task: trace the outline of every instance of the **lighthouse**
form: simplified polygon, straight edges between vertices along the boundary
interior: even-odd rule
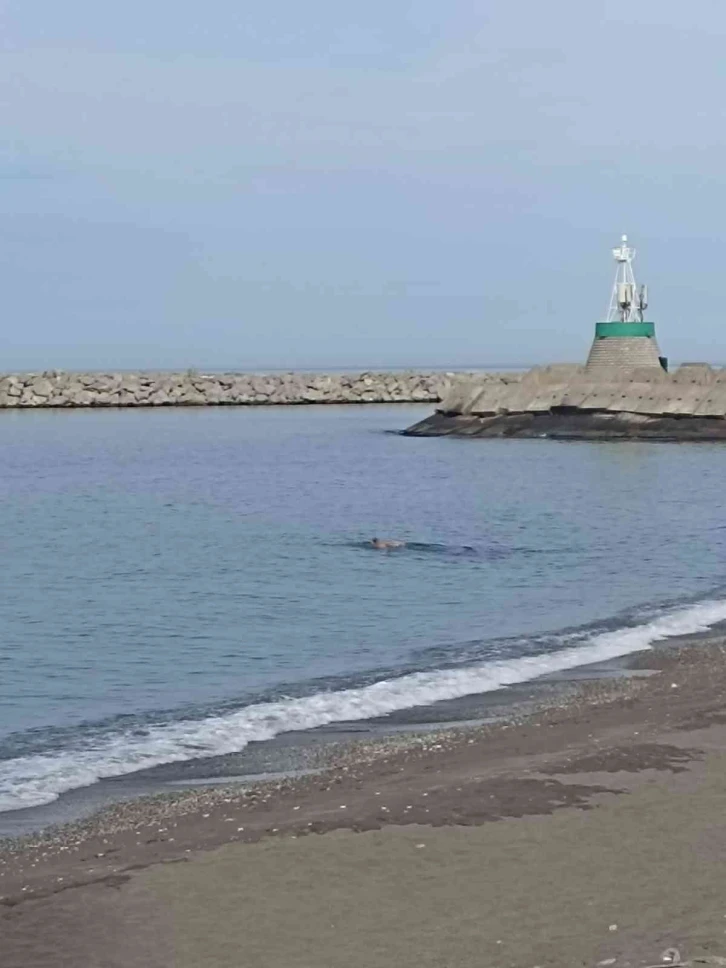
[[[633,263],[636,252],[628,243],[627,235],[622,235],[620,245],[612,249],[616,270],[606,320],[596,323],[595,334],[586,365],[588,371],[605,369],[610,372],[637,367],[666,368],[666,361],[661,356],[656,340],[654,323],[645,320],[645,312],[648,306],[647,286],[637,287],[633,269]]]

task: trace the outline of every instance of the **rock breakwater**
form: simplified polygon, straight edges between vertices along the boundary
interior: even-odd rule
[[[206,374],[189,371],[182,373],[76,373],[49,371],[41,373],[0,375],[0,408],[158,407],[163,406],[350,404],[408,402],[438,402],[445,396],[452,381],[462,374],[419,372],[378,372],[327,374],[246,374],[242,373]]]

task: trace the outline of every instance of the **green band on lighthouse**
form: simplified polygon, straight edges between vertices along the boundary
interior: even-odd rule
[[[637,321],[633,322],[613,321],[596,323],[596,328],[595,335],[597,339],[617,337],[642,337],[655,338],[655,326],[653,322]]]

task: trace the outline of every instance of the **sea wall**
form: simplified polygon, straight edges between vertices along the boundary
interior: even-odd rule
[[[182,373],[76,373],[49,371],[41,373],[0,375],[0,408],[156,407],[161,406],[348,404],[407,402],[439,402],[462,374],[419,372],[369,372],[353,374],[245,374],[241,373],[205,374],[189,371]],[[485,383],[489,376],[483,373],[479,378]]]
[[[473,376],[454,378],[434,413],[405,431],[410,436],[547,437],[562,439],[592,439],[726,440],[726,368],[718,369],[705,364],[685,364],[668,374],[660,366],[596,367],[563,364],[536,368],[515,377],[492,374],[484,382]]]
[[[715,368],[705,364],[684,364],[668,374],[661,367],[593,368],[571,364],[561,364],[535,368],[515,377],[492,374],[484,382],[473,376],[452,379],[438,409],[443,414],[487,417],[508,414],[539,413],[576,409],[585,412],[629,413],[650,416],[726,418],[726,368]]]

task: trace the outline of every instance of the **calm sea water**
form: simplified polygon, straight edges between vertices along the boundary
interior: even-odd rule
[[[49,802],[66,791],[148,767],[230,752],[289,731],[373,717],[527,680],[542,673],[626,653],[669,635],[700,629],[726,618],[726,521],[723,504],[726,448],[717,445],[408,439],[392,433],[425,415],[429,407],[352,407],[0,413],[0,542],[3,566],[0,599],[0,811]],[[397,552],[378,553],[365,545],[372,535],[403,537],[411,545]]]

